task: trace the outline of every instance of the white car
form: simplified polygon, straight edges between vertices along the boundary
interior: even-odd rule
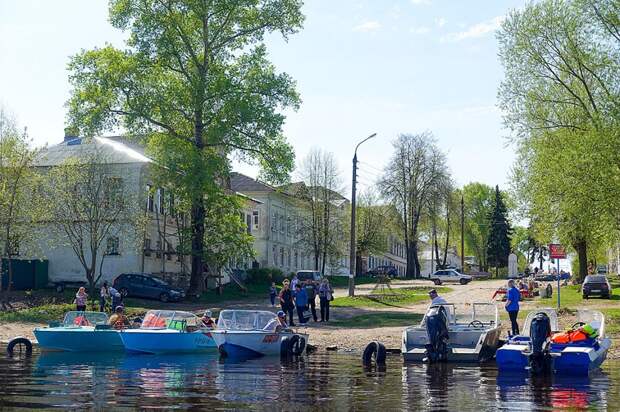
[[[434,273],[428,278],[433,281],[435,285],[440,285],[443,283],[459,283],[463,285],[467,284],[473,279],[472,276],[460,273],[455,269],[446,269],[442,270],[439,270]]]

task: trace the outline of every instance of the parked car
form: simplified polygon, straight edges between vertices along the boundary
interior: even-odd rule
[[[459,283],[463,285],[469,283],[473,279],[472,276],[461,273],[454,269],[448,269],[444,270],[439,270],[434,273],[428,278],[433,281],[435,285],[440,285],[443,283]]]
[[[386,276],[394,278],[398,276],[398,271],[396,267],[389,265],[384,265],[382,266],[378,266],[373,269],[372,269],[367,272],[367,276],[375,277],[379,276],[383,276],[388,275]]]
[[[322,280],[322,276],[320,271],[308,270],[301,270],[296,272],[297,278],[301,281],[312,280],[317,282]]]
[[[608,272],[607,265],[598,265],[597,268],[597,274],[604,275],[606,275]]]
[[[557,276],[549,273],[540,273],[536,275],[535,274],[534,280],[537,281],[546,281],[548,282],[553,281],[557,281]]]
[[[599,296],[607,299],[611,298],[612,292],[611,286],[608,281],[606,276],[602,275],[588,275],[584,280],[582,287],[582,295],[585,300],[592,296]]]
[[[179,301],[185,297],[185,291],[171,286],[163,280],[147,273],[126,273],[118,276],[114,279],[113,284],[114,288],[118,290],[123,296],[157,299],[163,302],[174,301]]]

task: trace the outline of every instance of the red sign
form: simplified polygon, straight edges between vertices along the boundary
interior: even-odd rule
[[[559,244],[550,244],[548,245],[549,251],[549,257],[552,259],[565,259],[566,257],[566,252],[565,247]]]

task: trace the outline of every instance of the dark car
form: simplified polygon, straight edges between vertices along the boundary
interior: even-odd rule
[[[396,267],[389,265],[385,265],[383,266],[378,266],[373,269],[369,270],[366,275],[373,277],[380,276],[388,276],[394,278],[398,276],[398,272],[396,268]]]
[[[144,273],[129,273],[122,274],[115,278],[112,286],[120,292],[123,296],[157,299],[163,302],[174,301],[179,301],[185,297],[185,291],[171,286],[165,281],[150,274]]]
[[[598,296],[609,299],[612,294],[612,289],[608,281],[606,276],[602,275],[588,275],[585,279],[582,286],[582,295],[584,299],[586,299],[592,296]]]

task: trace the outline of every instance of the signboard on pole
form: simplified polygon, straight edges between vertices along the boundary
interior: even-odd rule
[[[566,257],[566,251],[564,247],[560,244],[550,244],[548,245],[549,253],[549,257],[552,259],[565,259]]]

